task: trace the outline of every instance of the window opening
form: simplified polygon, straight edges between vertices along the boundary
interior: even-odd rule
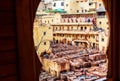
[[[41,2],[38,8],[39,9],[36,13],[36,15],[34,25],[34,31],[33,29],[34,34],[33,36],[34,40],[34,44],[36,48],[37,54],[42,64],[42,70],[40,76],[40,81],[52,81],[56,80],[71,81],[79,81],[84,80],[93,81],[102,79],[106,79],[107,73],[107,57],[106,52],[108,44],[107,41],[109,37],[108,36],[109,29],[110,29],[108,25],[109,21],[104,24],[103,25],[101,21],[107,21],[106,11],[104,7],[100,5],[103,5],[102,0],[77,0],[73,1],[69,0],[44,0],[43,3]],[[68,3],[65,6],[64,3]],[[78,5],[79,4],[78,8],[76,5]],[[81,31],[84,30],[86,31]]]
[[[102,38],[101,41],[104,42],[104,38]]]
[[[64,2],[61,2],[61,6],[64,6]]]
[[[56,7],[56,3],[55,2],[53,6]]]

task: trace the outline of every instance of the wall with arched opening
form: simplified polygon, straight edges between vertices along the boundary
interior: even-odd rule
[[[35,47],[37,47],[37,43],[36,43],[36,40],[38,41],[38,39],[36,39],[36,40],[34,39],[35,40]],[[96,47],[95,43],[93,44],[94,48]],[[107,16],[110,18],[110,16],[108,15],[108,12],[107,12]],[[106,9],[108,7],[108,3],[106,7]],[[105,47],[102,48],[103,51]],[[56,29],[59,30],[59,28]],[[36,38],[39,38],[38,36]],[[59,40],[59,38],[56,39]],[[40,49],[42,49],[43,46]],[[37,21],[36,19],[35,21]],[[43,20],[42,22],[44,22]],[[48,22],[47,24],[49,24]],[[109,24],[109,26],[111,25]],[[37,29],[35,29],[37,31]],[[33,25],[36,26],[36,25]],[[42,25],[41,25],[42,28]],[[39,32],[36,32],[39,33]],[[45,22],[46,23],[46,21]],[[34,32],[35,33],[35,31]],[[111,35],[109,34],[109,35]],[[51,38],[49,37],[49,38]],[[39,55],[38,56],[39,57]],[[105,2],[104,2],[105,3]],[[65,21],[66,22],[66,21]],[[69,22],[68,22],[69,23]],[[44,28],[45,28],[45,27]],[[85,27],[86,28],[86,27]],[[50,34],[49,35],[50,35]],[[57,35],[58,35],[58,34]],[[65,43],[65,42],[64,42]],[[109,42],[108,42],[109,43]],[[44,51],[45,51],[45,50]],[[108,51],[107,51],[108,52]],[[108,53],[107,53],[108,54]],[[109,56],[109,55],[108,56]],[[109,58],[109,57],[108,57]]]
[[[37,0],[31,1],[33,0],[22,0],[24,1],[20,0],[22,1],[17,1],[16,4],[17,20],[18,36],[19,49],[20,67],[20,76],[21,80],[28,80],[30,76],[35,76],[28,81],[35,81],[38,77],[39,73],[40,72],[36,73],[37,72],[39,68],[37,67],[39,62],[36,63],[37,56],[36,58],[34,58],[35,56],[35,49],[33,48],[34,44],[33,46],[33,40],[31,36],[33,35],[32,32],[32,24],[34,20],[35,14],[35,12],[37,8],[39,1]],[[119,72],[116,70],[119,69],[118,65],[116,64],[117,60],[115,59],[120,57],[117,57],[117,53],[115,53],[120,51],[115,48],[117,48],[116,45],[117,45],[116,41],[118,42],[117,38],[117,34],[113,32],[118,32],[117,29],[116,23],[116,19],[115,14],[116,16],[116,10],[117,10],[115,6],[116,6],[116,1],[112,1],[106,0],[106,4],[104,5],[111,4],[113,5],[108,5],[107,8],[109,15],[110,13],[110,18],[111,26],[114,26],[112,27],[111,28],[111,32],[112,30],[111,34],[110,43],[108,51],[109,65],[109,70],[108,75],[114,79],[112,80],[118,80],[119,76],[116,75],[119,75]],[[25,75],[27,74],[23,72],[28,72],[29,74],[30,75]],[[26,58],[28,55],[29,52],[29,56],[26,60]],[[29,64],[29,62],[30,60],[32,64]],[[26,32],[25,34],[26,30],[28,30],[27,34]],[[24,32],[24,34],[21,34],[21,32]],[[21,8],[21,4],[22,6],[24,8]],[[29,70],[34,69],[31,71]],[[113,10],[113,12],[110,11]],[[26,14],[26,18],[25,16]],[[27,52],[27,56],[26,54]]]

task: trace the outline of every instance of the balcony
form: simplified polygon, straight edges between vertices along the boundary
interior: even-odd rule
[[[53,31],[53,34],[58,34],[59,33],[64,34],[62,33],[67,34],[98,34],[98,32],[92,31],[87,31],[83,30],[85,31],[79,30],[75,29],[77,30],[68,30],[70,31],[66,30],[59,30]]]
[[[70,25],[68,26],[73,25],[78,25],[76,26],[81,25],[89,25],[90,26],[94,24],[91,22],[84,22],[76,23],[78,22],[74,23],[68,23],[70,22],[66,23],[55,23],[51,24],[52,26],[57,25],[55,26],[64,25]]]

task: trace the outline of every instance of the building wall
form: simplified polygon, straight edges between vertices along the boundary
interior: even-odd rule
[[[99,50],[105,52],[107,51],[108,47],[108,41],[109,41],[108,37],[109,39],[108,35],[109,34],[107,34],[103,32],[104,33],[100,33],[99,36]]]
[[[50,24],[48,25],[55,23],[60,23],[61,21],[61,15],[58,13],[53,14],[51,13],[52,14],[47,14],[44,16],[40,16],[42,17],[38,19],[43,22],[41,22],[39,23],[46,24]]]
[[[53,34],[52,29],[50,25],[41,25],[40,26],[39,21],[35,21],[37,22],[34,22],[34,29],[33,34],[34,32],[33,38],[34,36],[34,42],[35,46],[38,46],[38,50],[37,51],[39,56],[42,52],[46,51],[49,51],[50,49],[49,50],[50,46],[50,41],[54,40],[53,39]]]
[[[109,28],[108,23],[109,25],[108,18],[107,19],[106,15],[103,17],[98,17],[97,20],[97,26],[104,29],[104,30],[108,30]]]
[[[93,3],[93,5],[89,5],[89,0],[65,0],[65,10],[66,10],[68,14],[73,14],[84,13],[88,13],[89,9],[91,8],[95,10],[96,4],[97,3]]]
[[[97,4],[97,8],[104,7],[103,3],[101,2],[103,1],[98,1]]]
[[[89,12],[95,12],[97,7],[97,2],[98,4],[97,0],[89,0]]]
[[[73,14],[77,13],[77,10],[79,10],[79,3],[76,3],[76,0],[65,0],[65,12],[66,10],[68,14]]]
[[[54,22],[54,15],[48,15],[44,16],[41,16],[41,19],[39,19],[43,22],[40,23],[45,24],[49,24]]]
[[[55,25],[56,23],[60,23],[61,21],[61,14],[60,13],[56,13],[55,15],[54,13],[54,21]]]
[[[53,0],[52,7],[52,9],[64,9],[64,0]]]
[[[40,2],[38,7],[37,10],[37,11],[41,11],[45,10],[45,6],[44,2]]]
[[[85,0],[82,2],[80,2],[80,10],[81,8],[80,13],[84,13],[88,12],[90,7],[89,4],[89,0]]]
[[[65,8],[65,10],[66,10],[68,14],[64,15],[62,15],[59,13],[54,13],[46,14],[45,16],[41,16],[41,18],[40,18],[42,22],[41,23],[45,24],[49,24],[49,25],[53,24],[54,25],[53,30],[57,31],[58,32],[59,30],[59,33],[53,34],[56,36],[52,36],[56,39],[55,40],[63,41],[61,40],[65,39],[68,43],[68,41],[72,41],[78,38],[80,36],[78,35],[82,35],[83,34],[74,35],[64,33],[66,30],[66,33],[69,29],[72,33],[73,32],[77,30],[82,28],[74,25],[72,26],[67,27],[69,26],[67,24],[76,23],[82,23],[84,24],[89,23],[85,21],[87,20],[85,19],[90,18],[90,22],[89,22],[90,24],[95,16],[97,20],[96,19],[97,26],[102,28],[106,30],[108,30],[108,20],[106,16],[105,17],[104,19],[102,16],[102,18],[95,15],[95,11],[93,14],[88,13],[83,15],[82,14],[78,15],[74,15],[72,14],[80,13],[84,13],[88,11],[93,8],[96,9],[97,7],[97,9],[102,6],[103,6],[103,3],[99,1],[100,2],[96,3],[96,0],[94,1],[84,0],[78,1],[80,0],[65,0],[65,5],[64,3]],[[104,44],[105,46],[103,47],[106,47],[107,42],[103,44],[104,43],[100,41],[101,37],[100,38],[98,34],[97,33],[97,37],[93,32],[93,36],[92,34],[88,34],[87,40],[92,44],[90,44],[93,48],[94,46],[94,42],[96,46],[98,49],[98,45],[101,51],[102,48]],[[85,28],[86,27],[86,31],[83,32],[84,35],[85,32],[89,32],[92,29],[94,28],[92,26],[90,27],[83,26],[83,31]],[[59,2],[60,5],[61,1],[54,1],[55,3]],[[90,2],[94,3],[91,5],[89,5]],[[85,35],[81,36],[84,38],[85,38]],[[108,37],[104,36],[105,38],[103,39],[108,39],[106,38]],[[81,6],[82,7],[84,8],[82,12],[82,10]],[[67,25],[63,25],[63,23],[67,23],[65,24]],[[99,45],[98,42],[101,44],[103,45]],[[59,24],[60,25],[55,25],[55,24]],[[100,3],[101,5],[101,6],[99,5]],[[76,11],[78,10],[79,12]],[[64,0],[62,1],[64,2]],[[100,23],[101,21],[101,25]],[[69,15],[70,14],[72,15]]]
[[[63,25],[65,24],[59,25],[60,24],[55,25],[54,23],[53,28],[53,33],[54,35],[53,36],[55,40],[55,41],[67,43],[72,43],[73,45],[73,41],[75,45],[75,41],[78,41],[80,43],[87,43],[88,47],[89,47],[91,44],[93,48],[93,43],[96,43],[94,44],[98,46],[95,48],[98,48],[99,42],[98,36],[99,36],[97,32],[92,31],[93,27],[92,25],[79,25],[79,27],[76,23],[76,25],[69,25],[71,24],[67,25]]]
[[[34,21],[34,24],[33,33],[34,31],[33,35],[34,33],[33,39],[36,39],[34,41],[34,45],[37,46],[38,45],[38,41],[40,37],[38,33],[40,32],[38,32],[39,26],[38,28],[39,25],[37,17]]]
[[[103,29],[106,31],[101,32],[99,35],[99,42],[100,46],[99,44],[99,50],[102,51],[106,52],[108,44],[109,38],[108,40],[109,36],[108,34],[109,30],[109,24],[108,19],[105,11],[104,13],[102,12],[100,12],[104,14],[104,15],[99,16],[101,15],[97,15],[97,19],[96,22],[98,27]],[[104,7],[102,0],[98,0],[97,7],[97,9],[103,7]]]
[[[60,72],[66,70],[67,72],[70,68],[70,63],[69,62],[65,62],[64,64],[64,68],[60,68],[63,67],[62,63],[59,63],[55,61],[49,59],[43,58],[42,62],[43,64],[43,68],[42,66],[43,70],[44,70],[49,73],[53,76],[55,76],[59,77],[60,76]],[[55,60],[55,59],[54,58],[54,60]],[[58,60],[59,60],[59,59],[58,58]]]
[[[53,1],[50,2],[45,4],[46,6],[47,11],[48,10],[52,10],[52,5],[53,7],[52,2]]]
[[[98,15],[97,18],[97,26],[102,28],[106,30],[109,28],[108,25],[108,19],[106,15],[106,13],[105,11],[105,15],[101,16]],[[103,7],[104,9],[104,6],[102,0],[98,0],[97,5],[97,9]]]

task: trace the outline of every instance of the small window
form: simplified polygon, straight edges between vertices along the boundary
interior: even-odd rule
[[[64,2],[61,2],[61,6],[64,6]]]
[[[60,29],[61,31],[61,27],[60,25]]]
[[[68,4],[66,4],[66,7],[68,7]]]
[[[83,37],[81,34],[81,39]]]
[[[69,26],[68,25],[67,30],[69,30]]]
[[[55,2],[53,6],[56,7],[56,3]]]
[[[53,18],[52,21],[53,23]]]
[[[89,7],[90,6],[94,3],[89,3]]]
[[[70,28],[73,29],[73,27]]]
[[[64,27],[61,28],[64,30]]]
[[[105,23],[108,25],[108,22]]]
[[[101,41],[104,42],[104,38],[102,38]]]
[[[78,46],[78,44],[80,43],[76,42],[76,46]]]
[[[83,30],[83,27],[81,27],[81,30]]]
[[[90,36],[89,37],[90,39]]]
[[[82,14],[84,12],[83,8],[82,10]]]
[[[44,32],[44,35],[46,35],[46,32]]]
[[[77,13],[79,13],[79,10],[77,10]]]
[[[56,34],[53,34],[53,36],[56,36]]]
[[[46,42],[44,42],[44,45],[46,45]]]
[[[87,12],[86,8],[85,11],[86,12]]]
[[[85,27],[85,31],[87,28],[88,27]]]
[[[58,29],[56,26],[56,31]]]
[[[102,24],[101,20],[99,23],[100,24]]]
[[[99,7],[101,7],[101,3],[100,2]]]

